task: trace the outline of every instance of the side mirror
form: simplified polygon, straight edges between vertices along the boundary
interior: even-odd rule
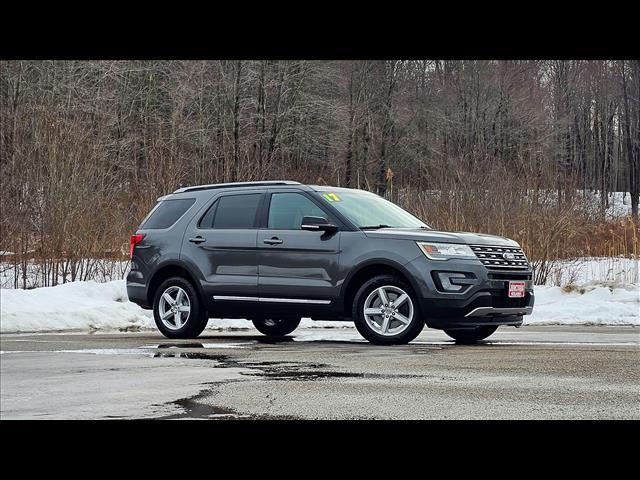
[[[336,225],[329,223],[327,219],[323,217],[306,216],[302,218],[301,227],[302,230],[315,231],[320,231],[331,232],[339,230]]]

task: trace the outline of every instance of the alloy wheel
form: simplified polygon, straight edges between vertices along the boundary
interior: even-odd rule
[[[386,285],[375,289],[369,294],[364,303],[364,317],[367,324],[374,332],[384,336],[394,336],[400,334],[406,330],[412,322],[414,314],[414,307],[410,296],[405,291],[398,287],[390,285]]]
[[[184,290],[177,286],[171,286],[166,289],[160,298],[159,305],[159,310],[160,318],[164,326],[171,330],[177,330],[181,328],[185,325],[189,318],[191,310],[191,304],[188,296]]]

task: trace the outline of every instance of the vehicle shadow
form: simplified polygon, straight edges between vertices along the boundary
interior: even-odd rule
[[[256,345],[261,344],[271,345],[286,344],[314,344],[319,346],[324,345],[356,345],[369,348],[399,348],[409,346],[442,347],[465,347],[484,348],[491,347],[495,348],[503,345],[487,340],[480,341],[475,343],[465,343],[452,340],[432,341],[414,341],[405,345],[391,345],[383,346],[371,344],[363,339],[311,338],[307,339],[294,336],[270,337],[258,335],[224,335],[226,334],[214,335],[210,334],[198,337],[197,342],[187,340],[181,341],[163,342],[156,347],[162,349],[174,348],[191,349],[207,348],[206,343],[211,342],[227,343],[248,342],[254,342]]]
[[[245,341],[253,341],[259,343],[274,344],[292,342],[294,341],[294,337],[290,336],[276,337],[270,337],[259,335],[224,335],[226,334],[214,335],[208,334],[199,336],[197,340],[214,340],[221,341],[219,340],[236,341],[240,340]]]

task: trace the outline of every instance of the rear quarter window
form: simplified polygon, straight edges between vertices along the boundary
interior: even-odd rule
[[[150,216],[143,224],[141,228],[144,229],[163,229],[168,228],[174,224],[194,203],[196,199],[171,199],[169,200],[163,200],[158,207],[154,210]]]

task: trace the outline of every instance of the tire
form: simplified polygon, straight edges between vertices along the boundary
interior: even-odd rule
[[[444,330],[446,334],[461,344],[474,344],[485,339],[491,335],[497,330],[498,326],[482,326],[473,328]]]
[[[420,313],[416,295],[410,285],[400,278],[390,275],[379,275],[365,282],[357,291],[352,306],[352,316],[356,327],[360,334],[371,343],[379,345],[395,345],[408,343],[417,337],[423,329],[425,325]],[[394,301],[400,299],[403,295],[407,297],[394,309]],[[380,293],[381,288],[389,303],[385,304]],[[365,314],[365,308],[370,312],[379,310],[380,314]]]
[[[153,307],[154,319],[159,330],[165,337],[175,339],[187,339],[196,338],[203,331],[207,324],[208,318],[195,288],[190,282],[181,277],[171,277],[161,283],[154,296]],[[177,312],[173,309],[177,298],[180,302],[179,321],[175,318]],[[163,295],[168,293],[169,299]],[[161,318],[164,311],[165,319]]]
[[[284,336],[294,331],[300,325],[301,317],[295,318],[282,318],[278,319],[264,318],[259,318],[251,319],[256,329],[265,335],[275,337]]]

